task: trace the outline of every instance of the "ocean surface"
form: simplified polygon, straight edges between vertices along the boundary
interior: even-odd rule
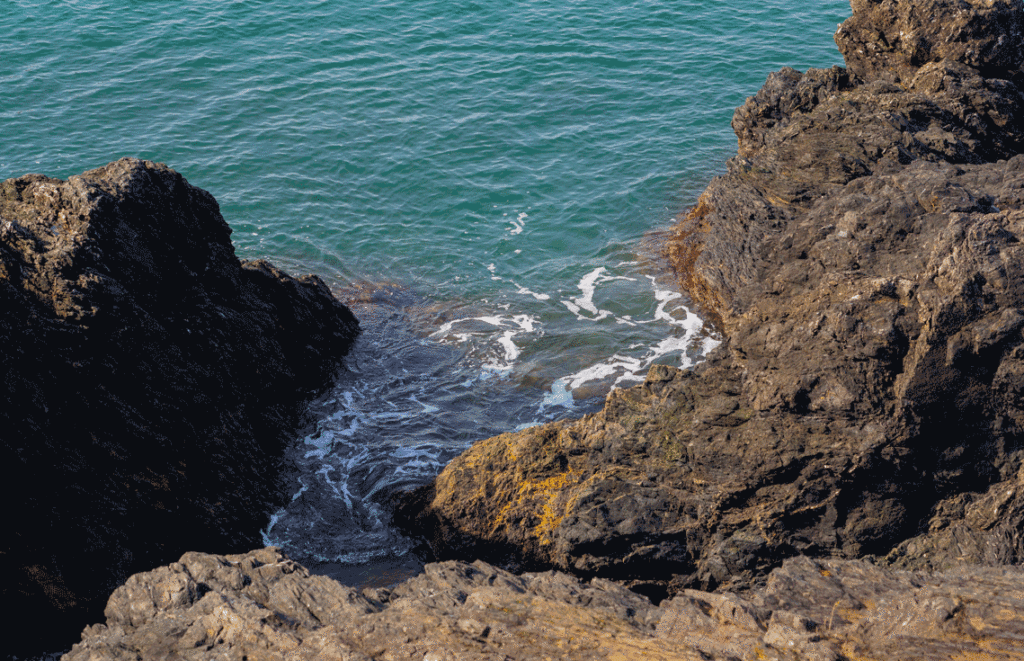
[[[610,388],[636,384],[654,362],[692,367],[716,342],[658,259],[658,239],[735,152],[731,113],[776,69],[842,64],[831,35],[850,10],[846,1],[592,0],[341,2],[134,2],[5,0],[0,12],[0,180],[34,171],[62,179],[127,155],[164,162],[218,198],[240,258],[267,258],[294,274],[317,272],[355,310],[364,330],[333,390],[313,404],[317,422],[297,438],[289,452],[291,503],[270,515],[264,538],[315,569],[358,583],[387,582],[413,566],[410,540],[388,527],[386,501],[396,490],[424,483],[477,438],[596,410]]]

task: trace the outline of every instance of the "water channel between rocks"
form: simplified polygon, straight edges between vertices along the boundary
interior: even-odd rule
[[[288,451],[292,500],[273,515],[263,538],[313,570],[352,585],[388,585],[416,572],[422,563],[413,551],[414,541],[390,526],[386,500],[394,492],[427,483],[445,464],[476,440],[553,420],[578,417],[599,409],[609,389],[640,384],[650,366],[656,362],[690,368],[718,341],[715,334],[685,304],[668,275],[653,276],[637,259],[590,270],[573,292],[525,292],[511,279],[496,299],[471,302],[439,302],[393,284],[368,284],[337,291],[361,320],[362,331],[333,389],[312,404],[314,423]]]

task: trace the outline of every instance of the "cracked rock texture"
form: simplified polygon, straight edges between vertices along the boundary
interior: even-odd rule
[[[191,548],[240,552],[259,545],[263,518],[279,497],[276,485],[281,444],[300,422],[305,399],[329,383],[358,330],[357,321],[315,275],[295,279],[263,261],[241,262],[235,257],[228,228],[213,197],[162,164],[126,158],[64,181],[33,174],[0,183],[0,467],[5,488],[16,503],[5,515],[0,555],[1,598],[11,606],[4,617],[4,652],[21,655],[49,651],[74,641],[83,623],[97,619],[110,592],[132,573],[169,562]]]
[[[657,599],[687,590],[764,587],[770,572],[792,556],[874,558],[902,568],[949,569],[969,563],[1008,565],[1024,562],[1024,243],[1024,97],[1021,92],[1022,6],[1019,0],[852,1],[853,15],[836,34],[847,68],[776,72],[733,116],[739,152],[680,223],[666,248],[684,286],[725,335],[725,342],[692,372],[654,366],[643,386],[611,392],[602,411],[577,421],[554,423],[481,441],[451,463],[433,483],[400,499],[396,519],[424,536],[439,558],[482,559],[515,570],[554,567],[577,575],[617,580]]]
[[[109,598],[105,624],[91,625],[63,661],[179,660],[258,661],[262,660],[387,661],[505,661],[630,659],[688,661],[755,659],[776,661],[907,660],[966,658],[992,661],[1019,659],[1024,638],[1024,570],[968,568],[944,573],[903,572],[880,569],[862,561],[791,559],[770,574],[764,587],[741,596],[685,590],[655,607],[645,598],[602,578],[585,582],[556,571],[517,576],[478,561],[471,564],[455,561],[427,565],[424,573],[391,589],[352,589],[323,576],[314,576],[272,547],[229,557],[187,552],[177,563],[132,577]]]
[[[233,557],[187,553],[179,562],[131,578],[109,598],[105,623],[88,627],[68,659],[320,659],[441,661],[543,659],[752,659],[832,661],[926,659],[1021,659],[1024,643],[1024,454],[1024,182],[1023,7],[1019,0],[853,0],[853,15],[836,33],[847,67],[775,73],[733,116],[739,151],[678,226],[666,249],[686,290],[726,336],[722,345],[691,373],[656,365],[640,387],[613,391],[599,413],[482,440],[452,462],[432,484],[396,498],[396,521],[422,536],[442,561],[393,589],[356,590],[306,572],[273,548]]]

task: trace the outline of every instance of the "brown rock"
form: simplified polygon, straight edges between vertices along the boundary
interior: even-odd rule
[[[835,38],[850,71],[863,79],[887,78],[896,82],[909,80],[923,65],[944,60],[958,61],[980,71],[988,78],[1009,78],[1020,73],[1024,55],[1021,46],[1024,29],[1019,0],[850,0],[854,15],[840,26]]]
[[[233,661],[268,659],[312,659],[440,661],[501,661],[631,659],[678,661],[749,659],[800,661],[878,660],[1019,659],[1024,626],[1024,570],[970,568],[942,574],[893,572],[858,561],[791,559],[770,575],[764,588],[741,595],[687,590],[657,606],[613,583],[599,579],[586,583],[556,571],[516,576],[481,562],[428,564],[424,573],[389,590],[355,590],[308,572],[272,548],[230,557],[190,553],[169,566],[134,576],[109,599],[105,624],[90,625],[64,661],[194,659]]]
[[[778,72],[733,117],[740,153],[682,221],[669,247],[684,284],[728,337],[692,374],[656,366],[642,386],[613,392],[598,414],[480,441],[449,465],[433,483],[399,504],[398,521],[424,535],[440,558],[486,558],[508,567],[558,569],[617,580],[656,597],[691,588],[761,586],[770,570],[792,555],[856,558],[875,554],[906,567],[953,567],[966,561],[1021,563],[1023,515],[1013,496],[1024,459],[1024,407],[1019,384],[1024,365],[1024,248],[1024,168],[1021,91],[1011,81],[991,77],[1020,61],[1020,3],[926,3],[931,15],[909,11],[910,18],[949,37],[899,78],[869,77],[863,68]],[[854,25],[870,18],[880,33],[907,28],[896,3],[854,3]],[[887,50],[875,62],[888,67]],[[956,36],[945,27],[963,24]]]

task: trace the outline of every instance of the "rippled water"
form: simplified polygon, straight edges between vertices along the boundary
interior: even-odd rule
[[[830,35],[850,10],[843,1],[798,2],[642,1],[315,2],[117,3],[92,1],[44,3],[8,0],[0,10],[0,179],[35,171],[63,178],[128,154],[167,163],[218,198],[241,258],[267,257],[292,272],[317,272],[354,306],[365,329],[335,389],[315,405],[319,422],[294,446],[295,498],[274,516],[265,536],[303,561],[337,572],[346,565],[401,563],[410,543],[388,527],[381,500],[398,488],[423,483],[475,439],[596,408],[609,387],[636,383],[654,361],[689,366],[714,342],[645,245],[646,233],[669,226],[735,152],[730,115],[773,69],[841,64]]]

